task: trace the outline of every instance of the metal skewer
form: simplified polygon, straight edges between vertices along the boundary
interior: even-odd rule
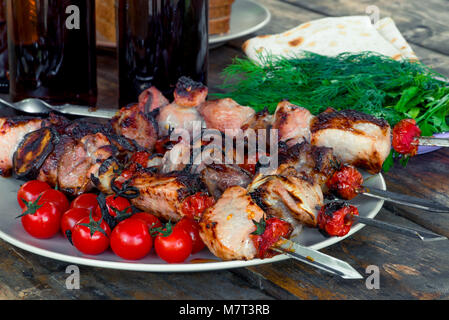
[[[277,252],[285,254],[297,260],[322,270],[339,276],[345,279],[363,279],[363,276],[347,263],[343,261],[320,252],[300,245],[288,239],[283,238],[271,249]]]
[[[430,231],[423,230],[419,230],[407,227],[401,226],[369,218],[353,215],[352,216],[353,220],[363,224],[379,228],[385,230],[393,232],[402,234],[410,237],[419,239],[423,241],[428,241],[426,242],[434,241],[447,240],[447,237],[434,233]]]
[[[392,192],[371,187],[362,186],[362,188],[357,192],[360,194],[394,203],[429,211],[434,212],[445,213],[449,213],[449,208],[443,205],[433,201],[396,193]]]
[[[444,138],[424,137],[420,136],[422,137],[419,137],[419,145],[424,146],[432,146],[445,147],[449,147],[449,139]]]

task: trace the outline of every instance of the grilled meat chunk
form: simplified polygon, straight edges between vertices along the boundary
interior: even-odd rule
[[[307,109],[294,105],[287,101],[283,101],[278,104],[274,116],[273,129],[278,129],[278,135],[279,141],[287,142],[288,145],[292,145],[306,141],[310,141],[310,126],[311,122],[314,117]]]
[[[13,156],[23,138],[27,134],[40,128],[43,123],[43,119],[24,117],[16,117],[14,118],[0,118],[0,175],[5,176],[10,176],[13,165]]]
[[[323,187],[333,174],[338,166],[338,161],[331,148],[314,146],[304,141],[303,143],[297,144],[289,148],[281,148],[278,160],[279,166],[273,174],[284,175],[286,171],[290,171],[290,168],[294,168],[298,172],[311,178],[318,184]]]
[[[226,190],[218,201],[204,212],[199,223],[200,227],[200,235],[205,244],[214,255],[224,260],[249,260],[255,258],[257,254],[257,250],[254,244],[251,233],[255,232],[256,228],[253,220],[258,221],[266,217],[264,211],[258,206],[254,202],[248,194],[245,189],[239,186],[234,186]]]
[[[193,80],[187,77],[181,77],[178,81],[175,88],[174,95],[175,103],[180,106],[187,107],[195,107],[200,105],[206,100],[208,93],[208,88],[201,83]]]
[[[157,116],[157,120],[159,127],[161,136],[166,136],[170,134],[172,130],[177,129],[183,129],[187,130],[191,135],[196,124],[200,130],[204,125],[203,120],[196,108],[181,106],[175,103],[173,103],[163,107],[159,109],[159,115]]]
[[[75,139],[66,135],[62,136],[55,149],[49,156],[41,168],[38,179],[47,182],[53,186],[58,185],[60,189],[71,195],[77,195],[91,190],[94,186],[91,177],[99,176],[98,172],[104,160],[116,155],[117,151],[104,134],[100,133],[87,135],[80,139]]]
[[[222,164],[211,164],[207,165],[205,169],[201,171],[201,176],[202,180],[205,184],[210,194],[216,199],[220,197],[224,191],[233,186],[240,186],[245,188],[251,183],[252,177],[250,174],[236,165]]]
[[[389,125],[385,120],[376,118],[366,114],[352,110],[347,110],[337,111],[330,109],[320,114],[312,121],[311,130],[311,144],[318,146],[329,147],[333,149],[335,156],[344,163],[350,164],[365,169],[369,172],[374,174],[381,171],[383,163],[389,154],[391,147],[391,130]]]
[[[154,110],[169,104],[169,102],[165,97],[158,89],[154,87],[150,87],[142,92],[139,96],[138,101],[138,107],[140,111],[144,113],[148,113]]]
[[[145,113],[140,110],[139,105],[136,104],[122,108],[117,116],[114,117],[111,121],[112,126],[117,134],[123,136],[136,142],[139,146],[148,150],[152,151],[158,138],[158,126],[153,113]]]
[[[139,196],[131,200],[132,204],[140,210],[151,213],[165,220],[179,221],[183,217],[182,208],[183,199],[197,192],[204,191],[204,187],[197,176],[191,175],[185,175],[177,173],[170,175],[161,175],[143,171],[144,172],[137,172],[131,179],[129,185],[136,188],[139,192]]]
[[[285,176],[275,175],[277,176],[258,176],[247,189],[259,205],[269,214],[278,217],[287,221],[293,225],[295,219],[302,224],[311,227],[315,227],[317,223],[317,219],[319,210],[323,204],[323,194],[319,185],[306,176],[298,174],[292,167],[291,172]]]
[[[242,106],[230,98],[226,98],[218,100],[207,101],[199,107],[199,111],[202,117],[204,118],[207,128],[212,129],[216,129],[222,132],[228,131],[232,135],[233,130],[240,129],[246,125],[252,119],[255,114],[254,109],[246,106]]]

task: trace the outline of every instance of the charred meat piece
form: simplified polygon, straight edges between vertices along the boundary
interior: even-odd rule
[[[314,117],[307,109],[294,105],[287,101],[283,101],[278,104],[274,116],[273,129],[278,129],[278,135],[279,141],[284,141],[291,145],[305,141],[310,141],[310,126],[311,122]]]
[[[139,196],[131,200],[132,204],[140,210],[151,213],[165,220],[179,221],[183,217],[182,204],[187,197],[201,191],[205,191],[202,184],[197,176],[177,174],[169,175],[162,175],[144,171],[134,174],[130,181],[129,185],[136,188],[139,192]]]
[[[379,119],[367,114],[352,110],[347,110],[337,111],[330,109],[320,114],[312,121],[311,130],[312,137],[311,142],[313,145],[333,148],[334,153],[341,162],[345,164],[351,164],[357,167],[365,169],[369,172],[374,174],[380,172],[383,164],[390,152],[391,146],[391,130],[389,124],[383,119]]]
[[[226,190],[218,201],[204,212],[200,221],[200,235],[205,244],[214,255],[224,260],[249,260],[257,257],[257,249],[254,244],[251,233],[257,230],[253,220],[258,221],[265,218],[265,214],[263,210],[255,204],[244,188],[238,186],[234,186]]]
[[[298,221],[302,224],[311,227],[316,227],[318,213],[324,201],[322,192],[320,186],[306,176],[298,176],[297,174],[288,176],[260,176],[256,178],[248,188],[248,190],[259,205],[269,214],[285,220],[294,225],[294,220]]]
[[[138,105],[131,105],[121,109],[118,115],[111,120],[111,123],[116,133],[134,141],[140,146],[148,150],[152,151],[158,137],[158,126],[153,113],[145,113],[140,110]]]
[[[186,129],[191,135],[194,129],[194,126],[198,126],[200,130],[204,125],[203,119],[196,108],[187,107],[181,106],[175,103],[173,103],[163,107],[159,109],[159,113],[157,117],[157,121],[159,126],[161,136],[166,136],[171,134],[172,130],[181,129]]]
[[[187,142],[181,141],[173,146],[170,150],[166,152],[162,159],[161,164],[160,172],[164,174],[177,171],[182,171],[186,166],[190,164],[191,156],[191,145]]]
[[[339,163],[336,157],[335,157],[331,148],[314,146],[304,141],[303,143],[295,145],[289,148],[281,148],[278,159],[279,166],[273,174],[286,175],[285,171],[289,171],[292,167],[298,172],[306,175],[310,177],[321,186],[323,187],[337,169],[339,167]]]
[[[33,131],[25,135],[13,156],[13,170],[14,176],[20,179],[35,179],[39,172],[40,168],[54,148],[55,144],[58,143],[59,136],[55,129],[49,127],[46,127]]]
[[[208,93],[208,88],[201,83],[193,80],[187,77],[181,77],[178,81],[175,88],[174,95],[175,103],[180,106],[187,107],[195,107],[200,105],[206,100]]]
[[[31,132],[41,128],[43,120],[37,118],[21,117],[17,117],[13,118],[0,118],[0,175],[5,176],[9,176],[11,173],[13,165],[13,156],[24,136]]]
[[[91,177],[98,177],[99,170],[103,162],[112,156],[115,156],[117,152],[116,148],[112,145],[106,136],[101,133],[97,133],[88,135],[80,139],[75,139],[68,136],[62,136],[54,151],[49,156],[41,168],[38,179],[49,183],[54,186],[58,185],[60,189],[69,194],[76,195],[89,191],[94,187]]]
[[[219,100],[207,101],[199,107],[199,111],[202,117],[204,118],[207,128],[212,129],[216,129],[222,132],[228,131],[231,135],[234,130],[240,129],[250,122],[255,114],[254,109],[246,106],[242,106],[230,98],[227,98]]]
[[[201,171],[201,178],[207,187],[210,194],[217,200],[227,188],[234,186],[240,186],[246,188],[250,184],[252,180],[252,176],[246,171],[236,165],[224,164],[211,164],[207,165],[205,169]]]
[[[169,102],[165,97],[158,89],[154,87],[150,87],[142,92],[139,96],[138,101],[138,109],[144,113],[148,113],[154,110],[169,104]]]

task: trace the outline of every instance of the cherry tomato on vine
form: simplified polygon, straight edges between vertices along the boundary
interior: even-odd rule
[[[69,209],[69,202],[66,196],[61,191],[53,189],[49,189],[44,191],[40,194],[40,200],[43,202],[53,202],[57,207],[61,213],[63,213]]]
[[[194,220],[190,218],[186,217],[184,217],[176,224],[175,228],[180,228],[184,230],[191,236],[192,242],[192,254],[196,253],[202,250],[205,246],[205,245],[200,236],[199,231],[200,229],[198,223]]]
[[[95,211],[98,205],[97,196],[96,194],[90,193],[84,193],[75,198],[72,202],[70,206],[70,208],[84,208],[90,210]]]
[[[147,225],[149,229],[162,227],[162,223],[160,221],[155,215],[145,212],[140,212],[133,214],[130,219],[139,219],[145,222]]]
[[[146,222],[139,219],[127,219],[120,222],[112,231],[110,239],[110,245],[113,252],[118,256],[124,259],[131,260],[137,260],[146,256],[150,251],[152,247],[153,241]]]
[[[28,202],[22,212],[22,215],[20,215],[22,224],[24,228],[28,233],[34,237],[43,239],[50,238],[55,235],[59,231],[60,225],[61,214],[55,204],[51,202],[42,202],[39,198],[33,202]]]
[[[67,231],[72,231],[74,226],[82,219],[86,217],[89,217],[89,210],[85,208],[72,208],[63,213],[61,220],[61,231],[66,238],[67,236]]]
[[[38,197],[42,192],[52,188],[47,183],[37,180],[31,180],[22,185],[19,190],[17,194],[17,200],[19,204],[22,209],[26,206],[23,200],[26,202],[32,202],[36,201]]]
[[[108,214],[114,217],[119,217],[127,215],[130,215],[132,212],[131,205],[128,199],[127,199],[123,197],[112,195],[110,195],[106,197],[106,206],[108,209]],[[102,216],[101,209],[98,205],[96,208],[96,213],[98,216]]]
[[[177,228],[169,222],[163,229],[159,229],[157,234],[154,240],[154,244],[155,250],[158,256],[165,261],[169,263],[180,263],[184,261],[188,258],[192,251],[192,239],[188,232],[181,228]]]
[[[92,255],[96,255],[101,253],[105,251],[109,246],[110,241],[109,238],[111,231],[107,223],[100,217],[89,215],[91,216],[83,218],[73,227],[72,232],[72,243],[77,249],[83,253]]]

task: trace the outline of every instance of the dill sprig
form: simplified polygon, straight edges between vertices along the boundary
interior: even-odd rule
[[[305,51],[301,56],[280,57],[264,56],[259,64],[247,58],[237,58],[223,71],[224,81],[222,87],[227,93],[214,94],[218,98],[229,97],[241,104],[250,106],[259,111],[267,107],[270,112],[274,112],[278,103],[285,99],[295,104],[309,109],[313,114],[317,114],[329,107],[337,109],[353,109],[386,119],[393,126],[402,118],[412,118],[416,119],[424,135],[431,135],[437,132],[449,131],[447,117],[449,113],[449,86],[445,81],[438,79],[443,77],[421,62],[399,61],[371,52],[341,54],[335,57],[323,56]]]

